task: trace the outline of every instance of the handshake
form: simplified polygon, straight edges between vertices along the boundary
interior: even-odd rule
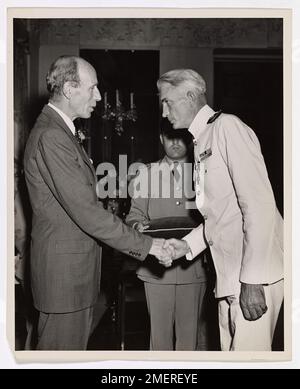
[[[158,260],[160,264],[166,267],[171,267],[173,260],[177,259],[187,254],[190,250],[188,243],[184,240],[179,240],[174,238],[166,240],[164,239],[154,238],[152,245],[150,249],[149,254],[154,255]]]

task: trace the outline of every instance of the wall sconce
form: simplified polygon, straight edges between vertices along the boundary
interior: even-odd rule
[[[104,93],[104,111],[102,117],[102,119],[109,121],[115,121],[115,128],[116,133],[120,136],[123,134],[124,130],[123,125],[123,121],[126,120],[134,123],[137,119],[137,113],[136,108],[134,102],[134,94],[132,91],[130,94],[130,108],[127,112],[123,107],[119,98],[119,90],[117,89],[115,94],[116,98],[115,103],[115,107],[112,107],[108,102],[107,96],[107,92]]]

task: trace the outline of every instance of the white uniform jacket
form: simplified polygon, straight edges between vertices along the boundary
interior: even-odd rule
[[[283,223],[282,218],[276,207],[275,200],[258,140],[254,132],[236,116],[227,114],[222,114],[213,121],[207,122],[215,113],[207,104],[197,114],[189,129],[194,137],[195,153],[195,174],[196,204],[204,219],[204,230],[202,225],[195,229],[184,238],[190,245],[192,254],[188,259],[195,257],[203,248],[205,242],[210,248],[217,276],[215,292],[216,297],[222,297],[238,293],[241,282],[253,284],[268,284],[273,283],[283,278]]]

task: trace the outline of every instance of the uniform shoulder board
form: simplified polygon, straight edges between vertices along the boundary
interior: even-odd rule
[[[211,124],[212,123],[219,117],[222,112],[222,110],[217,111],[213,116],[212,116],[208,119],[207,124]]]

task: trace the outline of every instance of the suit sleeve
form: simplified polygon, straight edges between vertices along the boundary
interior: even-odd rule
[[[152,244],[152,239],[137,232],[124,224],[118,217],[103,209],[102,204],[98,202],[94,187],[89,180],[84,170],[78,161],[78,155],[72,142],[66,135],[54,129],[44,133],[40,138],[38,145],[37,156],[37,161],[38,167],[43,178],[50,189],[53,195],[74,222],[84,231],[88,234],[114,248],[137,259],[143,260],[147,255]]]
[[[221,120],[218,129],[218,142],[221,154],[227,166],[234,188],[243,219],[243,254],[240,275],[240,281],[244,283],[255,284],[265,283],[268,278],[272,264],[272,248],[275,231],[276,219],[276,214],[277,210],[273,193],[260,147],[258,139],[253,131],[235,116],[227,116]]]

